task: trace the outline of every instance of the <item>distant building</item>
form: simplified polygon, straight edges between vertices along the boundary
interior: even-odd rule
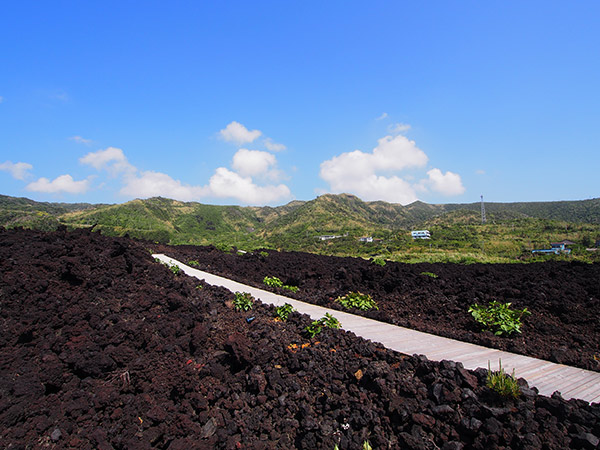
[[[417,230],[411,232],[411,235],[413,239],[430,239],[431,237],[430,231],[428,230]]]
[[[562,253],[567,254],[571,253],[571,249],[566,246],[575,244],[575,242],[568,240],[564,240],[559,242],[551,243],[551,249],[538,249],[532,250],[532,253],[553,253],[558,255]]]
[[[358,240],[361,242],[369,242],[369,243],[373,242],[373,237],[371,236],[367,236],[369,237],[360,237]]]
[[[575,242],[568,240],[564,240],[559,242],[553,243],[551,243],[551,248],[553,249],[557,249],[563,252],[567,250],[571,251],[566,246],[575,244]]]

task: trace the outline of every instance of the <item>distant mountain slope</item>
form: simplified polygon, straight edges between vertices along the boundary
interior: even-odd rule
[[[341,235],[347,233],[352,236],[390,232],[435,224],[474,224],[480,219],[480,203],[462,204],[429,204],[418,201],[406,206],[379,201],[365,202],[351,194],[326,194],[309,201],[294,201],[279,207],[251,207],[208,205],[195,202],[182,202],[159,197],[111,205],[70,204],[37,202],[24,198],[0,196],[0,225],[8,227],[20,226],[43,229],[54,229],[60,224],[75,227],[88,227],[94,225],[105,233],[130,236],[171,243],[230,243],[260,245],[269,242],[283,243],[293,241],[298,242],[312,240],[317,236],[326,234]],[[509,203],[485,203],[488,220],[498,223],[519,218],[531,218],[579,223],[600,224],[600,198],[580,201]]]
[[[571,222],[600,224],[600,198],[577,201],[531,202],[501,203],[485,202],[485,206],[486,214],[497,214],[501,216],[514,217],[529,217],[542,219],[557,220]],[[420,202],[416,202],[406,207],[409,208],[418,203],[417,207],[419,211],[425,215],[432,212],[437,215],[447,212],[458,210],[467,210],[480,211],[481,206],[480,202],[468,204],[455,204],[429,205]],[[428,207],[433,207],[429,211]]]
[[[56,203],[38,202],[25,198],[13,197],[0,195],[0,226],[11,227],[22,226],[26,228],[31,228],[43,230],[54,230],[59,224],[58,216],[74,211],[79,211],[94,208],[103,205],[93,205],[85,203]]]
[[[260,225],[260,221],[253,209],[236,206],[225,206],[209,205],[193,202],[181,202],[164,198],[157,197],[144,200],[134,200],[123,204],[106,206],[90,210],[70,212],[59,217],[61,222],[71,225],[88,226],[96,224],[98,228],[112,234],[128,234],[133,237],[138,237],[152,240],[182,242],[201,241],[215,235],[226,236],[236,233],[254,232]]]

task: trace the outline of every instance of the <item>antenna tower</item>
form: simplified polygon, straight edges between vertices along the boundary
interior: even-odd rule
[[[485,207],[483,199],[483,195],[481,195],[481,216],[482,224],[486,223],[486,220]]]

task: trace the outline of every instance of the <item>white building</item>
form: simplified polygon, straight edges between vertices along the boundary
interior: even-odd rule
[[[431,237],[430,231],[428,230],[417,230],[411,232],[411,235],[413,239],[430,239]]]

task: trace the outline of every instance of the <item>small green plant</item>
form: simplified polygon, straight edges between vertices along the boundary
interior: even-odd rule
[[[275,317],[281,320],[282,321],[287,321],[288,318],[291,313],[295,311],[295,310],[291,304],[287,303],[284,304],[275,308]]]
[[[296,286],[284,285],[282,281],[282,280],[277,277],[271,277],[268,276],[264,277],[263,282],[266,286],[273,287],[279,287],[288,290],[292,292],[297,292],[299,288]]]
[[[263,282],[266,286],[273,287],[281,287],[283,286],[283,282],[278,278],[277,277],[273,277],[265,276],[263,280]]]
[[[373,309],[378,309],[377,303],[373,299],[369,294],[363,294],[359,292],[351,292],[346,295],[342,297],[338,297],[336,301],[346,308],[356,308],[361,310],[366,311]]]
[[[382,267],[386,265],[386,261],[382,258],[374,258],[372,262],[377,265],[382,266]]]
[[[188,265],[196,267],[200,265],[198,261],[196,260],[190,260],[189,262],[188,260]]]
[[[251,309],[253,304],[254,299],[251,294],[246,292],[245,293],[235,292],[235,297],[233,303],[234,306],[237,311],[247,311]]]
[[[305,330],[309,337],[313,338],[320,333],[321,333],[323,326],[320,320],[316,320],[312,322],[311,323],[311,324],[306,327]]]
[[[341,328],[341,324],[337,318],[328,313],[326,313],[324,317],[314,321],[309,325],[305,329],[310,338],[313,338],[320,333],[324,327],[332,328],[337,329]]]
[[[177,276],[178,275],[181,273],[181,269],[178,265],[174,264],[169,267],[173,274]]]
[[[436,279],[434,278],[438,278],[438,275],[434,273],[430,272],[421,272],[420,276],[421,275],[426,276]]]
[[[475,304],[468,309],[476,321],[484,327],[484,331],[490,331],[499,336],[504,334],[509,335],[515,332],[521,333],[520,329],[522,324],[521,319],[531,313],[525,308],[522,310],[510,309],[511,302],[503,303],[497,301],[493,301],[487,306]]]
[[[269,253],[265,251],[261,251],[260,253],[259,251],[259,255],[264,258],[267,258],[269,255]]]
[[[324,326],[329,327],[327,328],[339,329],[341,328],[341,324],[339,320],[327,312],[324,317],[320,319]]]
[[[511,376],[505,372],[501,365],[501,361],[499,360],[499,371],[492,371],[488,361],[488,372],[486,380],[486,386],[501,396],[507,398],[517,398],[520,394],[520,388],[515,377],[515,373],[514,368]]]
[[[363,441],[362,450],[373,450],[373,449],[368,440]]]

